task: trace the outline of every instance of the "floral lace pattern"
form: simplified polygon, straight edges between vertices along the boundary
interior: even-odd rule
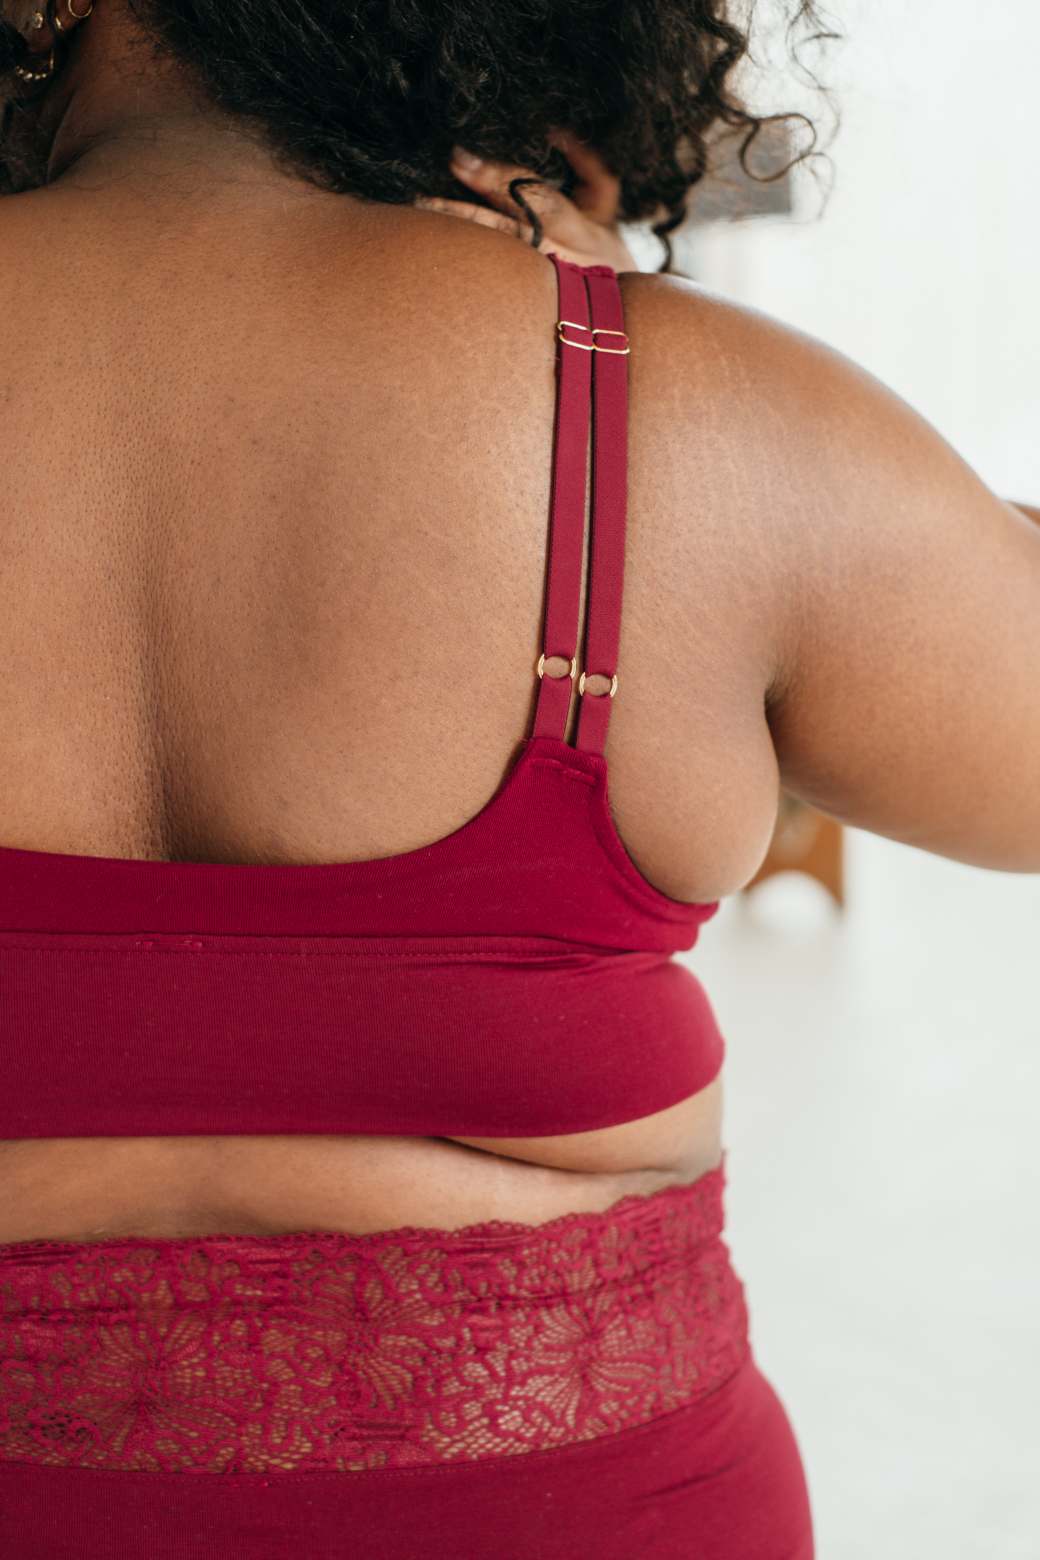
[[[364,1235],[330,1233],[66,1242],[40,1241],[0,1245],[0,1459],[95,1468],[221,1473],[272,1470],[357,1470],[470,1460],[565,1446],[644,1423],[713,1391],[740,1366],[748,1350],[745,1298],[722,1237],[722,1166],[690,1184],[623,1198],[601,1214],[569,1214],[537,1226],[497,1220],[449,1231],[407,1227]]]

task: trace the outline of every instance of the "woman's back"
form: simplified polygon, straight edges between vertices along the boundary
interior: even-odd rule
[[[3,602],[3,846],[27,850],[164,861],[313,864],[396,855],[444,837],[475,815],[499,786],[533,720],[543,615],[553,435],[556,285],[551,265],[509,241],[429,215],[303,193],[236,212],[199,198],[130,204],[116,187],[107,197],[69,187],[26,199],[5,240],[3,264],[15,289],[34,245],[51,242],[72,256],[52,316],[5,323],[8,380]],[[629,497],[618,699],[608,749],[612,814],[637,867],[665,894],[688,901],[713,900],[747,880],[767,847],[776,805],[776,764],[764,715],[771,585],[753,536],[697,514],[697,418],[687,453],[653,408],[668,397],[671,372],[654,282],[627,277],[623,297],[632,340]],[[430,1221],[450,1227],[497,1215],[537,1221],[699,1175],[720,1161],[720,1080],[673,1107],[613,1128],[548,1138],[442,1139],[295,1135],[27,1139],[3,1145],[9,1195],[0,1239],[320,1227],[362,1229]],[[61,351],[41,357],[38,342],[62,336]]]
[[[826,349],[675,279],[625,275],[624,245],[545,257],[413,203],[458,192],[455,142],[534,171],[554,243],[591,231],[556,186],[603,215],[679,220],[717,129],[764,128],[728,88],[750,42],[725,5],[372,8],[100,7],[46,6],[0,25],[0,189],[14,190],[0,236],[0,285],[18,309],[0,327],[5,456],[0,482],[0,1251],[0,1528],[20,1553],[184,1553],[203,1531],[214,1555],[339,1554],[345,1530],[364,1554],[751,1560],[813,1560],[808,1490],[791,1424],[752,1352],[743,1287],[723,1240],[722,1038],[696,974],[675,960],[766,852],[780,785],[848,822],[984,865],[1040,871],[1040,535],[896,398]],[[589,602],[578,601],[589,414]]]
[[[339,863],[397,854],[443,838],[475,815],[499,786],[532,722],[544,600],[557,318],[553,267],[513,241],[426,213],[323,195],[295,184],[110,185],[99,193],[74,178],[16,202],[0,261],[12,297],[41,249],[68,257],[42,306],[7,318],[2,608],[3,845],[33,850],[186,862]],[[920,705],[885,686],[884,637],[871,664],[870,623],[881,611],[898,660],[903,588],[930,589],[863,543],[870,482],[898,482],[913,419],[900,407],[890,434],[882,394],[796,337],[669,280],[627,275],[621,285],[630,342],[629,486],[619,685],[607,749],[612,815],[634,863],[663,893],[687,901],[716,900],[750,878],[768,846],[780,778],[854,820],[905,837],[922,811],[913,786],[937,801],[940,833],[952,811],[930,764],[948,738],[921,736]],[[261,1136],[28,1140],[4,1145],[10,1196],[0,1239],[439,1223],[448,1228],[498,1215],[536,1221],[705,1173],[721,1157],[721,1079],[673,1108],[611,1129],[536,1139]],[[903,760],[865,772],[857,750],[883,733]],[[826,590],[848,574],[839,636]],[[1013,528],[999,546],[1027,549],[1037,538]],[[873,442],[878,466],[865,481],[859,446]],[[964,567],[936,559],[933,586]],[[858,394],[878,423],[859,427]],[[984,852],[1002,848],[998,814]]]
[[[552,266],[508,240],[424,213],[302,193],[288,218],[278,204],[232,219],[201,197],[186,207],[156,199],[117,224],[96,197],[71,189],[44,194],[18,236],[5,234],[2,261],[15,296],[37,245],[70,255],[42,316],[12,314],[1,327],[6,368],[3,611],[3,844],[104,855],[209,861],[339,861],[400,852],[442,836],[472,816],[495,789],[533,714],[543,607],[553,416],[556,299]],[[769,527],[748,533],[745,510],[715,498],[723,388],[705,341],[700,404],[687,407],[680,439],[668,398],[676,376],[654,279],[628,275],[621,284],[632,338],[629,507],[621,655],[625,688],[612,713],[609,752],[613,812],[636,861],[667,894],[695,901],[731,892],[751,874],[769,844],[778,775],[764,715],[779,591],[765,551]]]

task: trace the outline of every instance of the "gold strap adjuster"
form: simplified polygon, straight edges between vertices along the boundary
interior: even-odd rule
[[[582,331],[593,336],[596,334],[589,325],[562,319],[557,321],[557,330],[558,338],[562,344],[590,351],[596,350],[594,341],[589,343],[571,340],[564,333],[567,328]]]
[[[598,694],[589,689],[590,696],[599,697],[608,697],[613,698],[616,693],[618,685],[617,673],[610,676],[610,688]],[[579,695],[584,695],[587,676],[601,676],[606,677],[611,674],[604,673],[600,674],[593,673],[588,675],[584,670],[580,676],[578,684]]]
[[[545,666],[546,656],[544,652],[540,655],[537,665],[537,673],[540,678],[547,675],[555,681],[567,675],[573,681],[576,669],[576,656],[570,659],[569,669],[567,672],[557,673],[545,672]],[[549,658],[566,660],[567,658],[561,655],[557,655]]]
[[[630,347],[627,335],[624,331],[604,328],[593,328],[592,333],[593,337],[604,335],[621,337],[624,341],[624,347],[614,348],[604,347],[594,342],[593,350],[614,355],[629,355]]]
[[[580,322],[557,320],[557,333],[559,341],[564,345],[584,350],[601,352],[611,355],[629,355],[630,347],[627,334],[620,330],[599,327],[593,328]],[[623,347],[612,348],[600,345],[594,338],[600,335],[619,337],[626,343]],[[567,329],[585,332],[594,339],[589,343],[571,339],[564,333]]]

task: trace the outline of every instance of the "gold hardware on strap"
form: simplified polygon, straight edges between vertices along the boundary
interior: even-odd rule
[[[537,665],[537,673],[540,679],[547,674],[553,681],[568,675],[573,682],[576,669],[576,656],[571,658],[568,673],[546,673],[545,668],[546,655],[542,653],[539,658]],[[550,658],[567,660],[565,656],[559,655]]]
[[[627,335],[624,331],[604,328],[594,328],[591,333],[594,338],[599,335],[605,335],[618,336],[624,339],[626,345],[622,348],[613,348],[601,346],[594,341],[593,346],[594,350],[612,355],[629,355],[630,347]]]
[[[629,355],[630,349],[627,335],[624,331],[599,327],[593,328],[582,323],[566,320],[557,320],[558,339],[565,345],[583,350],[603,352],[612,355]],[[612,348],[599,345],[594,339],[589,343],[569,339],[565,332],[568,328],[585,332],[594,338],[599,335],[604,335],[620,337],[626,342],[624,347]]]
[[[582,331],[595,335],[590,326],[577,322],[562,319],[557,321],[557,327],[558,339],[565,345],[575,347],[584,350],[592,351],[596,350],[594,342],[587,344],[583,342],[569,340],[564,333],[566,327]]]
[[[597,695],[589,689],[590,696],[599,697],[609,697],[613,698],[616,693],[618,685],[618,679],[616,673],[611,676],[610,688]],[[584,670],[579,678],[578,689],[580,695],[584,695],[587,676],[601,676],[606,677],[610,674],[603,673],[599,674],[587,674]]]

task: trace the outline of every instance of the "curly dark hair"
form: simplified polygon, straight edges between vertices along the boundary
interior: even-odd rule
[[[214,105],[254,125],[281,166],[325,189],[389,203],[411,203],[419,194],[473,199],[448,171],[452,148],[458,144],[479,155],[529,167],[542,179],[569,194],[574,176],[549,136],[564,129],[595,148],[620,181],[622,220],[652,219],[671,259],[667,235],[685,217],[690,189],[705,176],[712,141],[721,134],[737,133],[744,172],[757,179],[748,156],[763,125],[798,120],[809,139],[771,179],[815,152],[816,130],[803,114],[756,116],[735,94],[732,74],[749,52],[751,4],[739,0],[740,20],[730,0],[249,0],[126,0],[156,55],[176,59]],[[791,37],[828,39],[813,0],[776,0]],[[23,38],[7,25],[0,28],[0,74],[25,58]],[[20,105],[14,101],[0,126],[0,163],[10,116]],[[23,89],[25,99],[47,88]]]

